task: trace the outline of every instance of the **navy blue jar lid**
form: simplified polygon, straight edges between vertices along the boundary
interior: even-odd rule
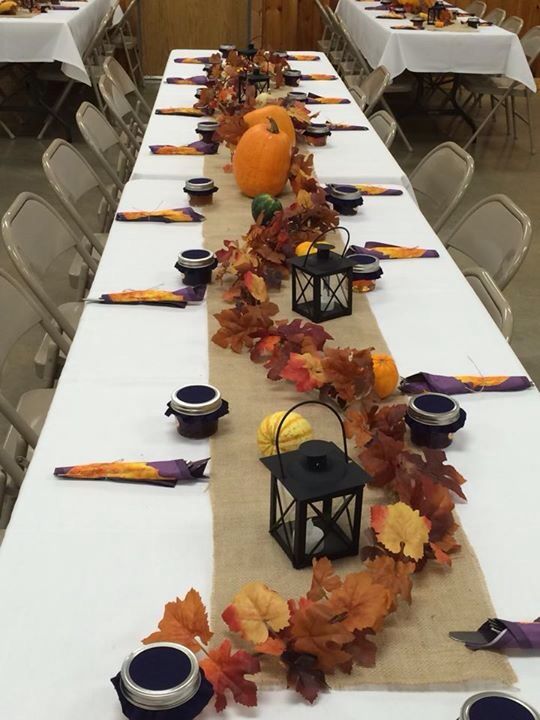
[[[198,178],[192,178],[185,181],[184,192],[192,194],[207,194],[217,192],[218,189],[211,178],[202,177]]]
[[[459,720],[540,720],[540,716],[536,710],[522,700],[503,692],[497,692],[485,692],[479,693],[469,698],[464,704],[461,709]]]
[[[300,70],[289,68],[288,68],[283,71],[283,75],[286,77],[290,77],[299,78],[302,74]]]
[[[288,94],[287,99],[287,100],[292,101],[306,102],[308,98],[308,94],[304,92],[300,91],[293,91]]]
[[[214,120],[204,120],[197,123],[196,130],[198,133],[205,132],[213,132],[217,130],[219,126],[218,122]]]
[[[327,192],[331,197],[339,200],[356,201],[360,201],[359,204],[363,204],[363,197],[361,191],[353,185],[341,184],[329,184],[327,187]]]
[[[219,410],[223,404],[220,391],[212,385],[186,385],[174,392],[171,397],[170,404],[170,408],[175,412],[184,415],[198,416],[211,414]]]
[[[426,425],[438,427],[452,425],[459,420],[461,410],[459,404],[450,396],[438,393],[426,393],[411,398],[408,405],[407,412],[407,416],[411,419]]]
[[[354,262],[353,271],[353,279],[359,279],[364,280],[377,279],[382,276],[383,272],[380,266],[379,259],[374,256],[367,253],[355,253],[353,254],[348,254],[346,257]]]
[[[193,652],[182,645],[164,642],[143,646],[129,655],[123,662],[120,673],[121,689],[127,700],[137,707],[147,710],[165,710],[174,708],[187,702],[198,692],[201,682],[201,674],[197,660]]]
[[[216,263],[216,258],[214,252],[201,248],[196,248],[192,249],[187,249],[179,253],[177,263],[183,270],[200,269],[211,267],[215,267]]]
[[[309,136],[318,137],[331,136],[331,131],[327,124],[309,124],[304,131],[304,134]]]

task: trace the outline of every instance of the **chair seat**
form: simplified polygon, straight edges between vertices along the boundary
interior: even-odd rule
[[[385,94],[396,93],[411,93],[416,87],[416,80],[412,74],[405,72],[392,79],[390,83],[385,90]]]
[[[510,86],[515,85],[510,94],[516,96],[523,96],[527,91],[526,87],[520,83],[515,84],[515,81],[505,76],[494,75],[490,76],[482,75],[464,75],[461,80],[463,86],[470,92],[476,95],[488,95],[497,96],[504,95],[508,90]]]
[[[39,435],[44,424],[54,393],[54,389],[35,389],[25,392],[20,398],[16,408],[18,412],[33,430]],[[4,449],[10,453],[13,457],[17,457],[21,451],[21,438],[18,432],[12,427],[10,427],[4,445]]]
[[[102,253],[104,249],[107,241],[108,235],[107,233],[94,233],[94,237],[96,242],[96,244],[100,249]]]
[[[67,319],[74,329],[76,329],[79,323],[82,312],[84,308],[84,302],[71,302],[60,305],[59,308],[60,310]]]

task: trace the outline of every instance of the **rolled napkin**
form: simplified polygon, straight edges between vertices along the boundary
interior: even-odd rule
[[[378,11],[387,10],[387,6],[385,5],[380,4],[380,5],[365,7],[364,10],[374,11]],[[357,0],[360,1],[364,1],[362,0]]]
[[[389,19],[394,20],[399,19],[403,19],[403,15],[398,13],[387,13],[389,14],[382,15],[378,15],[377,14],[376,19]]]
[[[337,123],[327,122],[328,127],[333,131],[366,131],[370,129],[365,126],[343,123]]]
[[[184,287],[174,291],[156,290],[128,290],[114,293],[102,294],[97,302],[108,304],[120,304],[139,305],[162,306],[170,307],[185,308],[187,304],[201,302],[204,298],[206,289],[206,285],[198,285],[199,286]]]
[[[320,60],[320,56],[312,54],[292,53],[287,53],[286,60],[291,61],[316,61]]]
[[[91,480],[107,480],[119,482],[135,482],[141,484],[149,484],[173,487],[180,481],[191,481],[205,478],[204,474],[209,458],[197,461],[186,461],[182,459],[163,461],[137,461],[133,462],[121,461],[88,464],[60,467],[55,468],[54,476],[70,479]]]
[[[212,63],[213,61],[212,57],[208,56],[196,56],[194,57],[175,58],[174,61],[175,63],[184,64],[203,64],[203,65]]]
[[[57,5],[52,5],[51,7],[47,8],[47,11],[51,10],[56,11],[60,10],[71,11],[77,10],[80,8],[75,6]]]
[[[395,30],[414,30],[414,31],[418,30],[422,30],[425,28],[414,27],[416,26],[410,25],[401,25],[397,26],[390,26],[390,29]]]
[[[540,649],[540,617],[533,622],[514,622],[491,617],[475,631],[455,631],[448,633],[452,639],[462,642],[471,650],[516,648],[523,649]]]
[[[525,376],[449,376],[420,372],[402,379],[399,388],[403,393],[412,394],[419,394],[425,392],[436,392],[449,395],[482,392],[504,392],[525,390],[532,386],[532,382]]]
[[[300,79],[304,81],[319,81],[336,80],[339,78],[335,75],[331,74],[319,74],[315,73],[313,74],[305,74],[301,75]]]
[[[189,207],[182,208],[151,211],[125,211],[116,213],[115,220],[125,222],[154,222],[173,223],[196,222],[201,222],[206,218]]]
[[[155,110],[155,114],[158,115],[186,116],[201,117],[205,115],[200,109],[193,107],[167,107],[165,108],[159,108]]]
[[[165,144],[154,145],[150,145],[149,148],[152,154],[163,155],[207,155],[216,154],[219,148],[219,143],[207,142],[200,140],[186,145],[182,145],[178,146]]]
[[[351,102],[348,98],[327,97],[321,96],[310,92],[307,99],[306,104],[350,104]]]
[[[195,85],[204,86],[208,85],[208,79],[206,75],[202,75],[184,78],[180,77],[170,77],[166,78],[166,84],[185,85]]]
[[[435,258],[439,258],[439,253],[435,250],[416,247],[405,247],[379,242],[366,242],[364,246],[351,246],[349,252],[351,254],[366,252],[380,259],[388,260],[393,259]]]
[[[383,186],[379,186],[364,184],[354,184],[354,187],[361,191],[363,196],[399,196],[403,194],[403,190],[396,188],[391,188]]]

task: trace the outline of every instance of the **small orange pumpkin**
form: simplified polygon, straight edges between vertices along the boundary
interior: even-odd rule
[[[252,198],[262,193],[267,193],[273,196],[279,195],[283,190],[287,181],[291,156],[291,144],[287,135],[278,128],[276,121],[269,117],[267,124],[259,123],[248,129],[240,139],[233,157],[233,171],[237,185],[244,194]]]
[[[271,117],[276,123],[279,129],[289,137],[292,146],[296,146],[296,135],[293,123],[287,111],[282,106],[276,105],[266,105],[266,106],[256,109],[244,115],[243,118],[244,122],[250,127],[260,123],[265,123]]]
[[[395,363],[393,359],[390,355],[379,353],[372,353],[372,359],[374,375],[374,388],[377,395],[382,399],[384,399],[392,394],[397,388],[399,381],[399,374]]]

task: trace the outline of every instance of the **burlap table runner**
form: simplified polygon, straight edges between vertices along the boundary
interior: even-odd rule
[[[268,532],[269,518],[269,474],[260,462],[256,441],[256,429],[267,414],[288,408],[307,397],[296,392],[290,383],[268,381],[263,367],[251,362],[247,354],[239,355],[216,346],[210,339],[219,326],[212,315],[225,308],[220,285],[211,285],[208,292],[210,380],[230,403],[230,415],[221,421],[219,432],[211,441],[212,464],[210,488],[213,513],[214,554],[213,591],[211,605],[212,626],[219,640],[228,633],[219,615],[246,582],[261,580],[287,598],[305,595],[310,583],[310,569],[294,571],[288,559]],[[355,668],[350,676],[337,674],[329,679],[333,688],[352,688],[364,685],[413,686],[433,686],[470,681],[494,681],[511,685],[516,679],[507,658],[490,652],[472,652],[447,637],[450,630],[475,628],[494,612],[480,567],[464,533],[459,533],[462,551],[455,556],[451,570],[432,565],[414,579],[413,602],[410,607],[403,602],[398,611],[388,618],[383,631],[376,637],[378,656],[376,667],[371,669]],[[251,225],[250,201],[238,192],[233,176],[222,171],[229,154],[221,149],[219,154],[205,158],[205,175],[214,179],[219,188],[213,206],[202,209],[206,219],[203,228],[206,247],[215,251],[223,245],[223,240],[239,238]],[[378,351],[386,351],[387,347],[365,296],[354,294],[354,315],[327,322],[326,329],[334,338],[331,344],[361,348],[372,346]],[[283,290],[270,296],[280,307],[279,318],[292,318],[290,286],[287,282]],[[364,496],[362,527],[368,528],[370,505],[384,500],[379,491],[367,490]],[[361,569],[361,559],[355,557],[336,561],[335,566],[340,575]],[[283,673],[276,668],[258,676],[258,684],[283,684]],[[318,413],[316,429],[327,440],[332,419]],[[293,200],[283,197],[284,204]]]

